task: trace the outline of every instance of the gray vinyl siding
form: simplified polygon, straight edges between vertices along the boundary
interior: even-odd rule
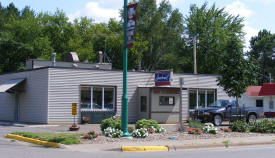
[[[122,75],[122,71],[97,70],[79,69],[57,68],[49,68],[49,94],[48,103],[49,107],[48,112],[48,117],[49,123],[69,123],[73,122],[73,117],[71,113],[71,103],[80,103],[80,85],[88,85],[95,86],[93,85],[110,86],[116,86],[116,111],[117,115],[121,115],[122,82],[123,84]],[[138,100],[138,87],[154,87],[154,73],[138,72],[128,72],[128,87],[127,91],[129,100],[128,99],[129,105],[129,122],[135,122],[138,118],[139,105]],[[184,77],[184,88],[209,88],[217,90],[217,99],[227,99],[229,98],[223,90],[222,87],[217,86],[217,75],[203,75],[181,74],[174,74],[173,77],[172,87],[179,87],[178,81],[180,77]],[[188,113],[189,99],[187,89],[183,93],[183,119],[187,119]],[[76,118],[79,122],[79,113]]]
[[[47,104],[48,98],[48,69],[41,69],[37,70],[29,71],[0,75],[0,85],[7,80],[18,78],[26,78],[25,86],[25,92],[19,93],[19,122],[47,123],[47,112],[48,106],[47,108],[48,102]],[[9,120],[14,121],[14,94],[0,93],[0,120]]]
[[[116,86],[116,111],[119,116],[121,112],[122,85],[123,84],[122,77],[122,71],[112,71],[96,70],[74,69],[50,68],[49,71],[50,80],[49,87],[49,123],[65,122],[69,123],[73,122],[73,117],[71,114],[71,103],[80,103],[80,85],[97,85],[112,86]],[[150,73],[144,73],[128,72],[128,86],[129,122],[135,122],[138,116],[138,91],[136,87],[144,85],[153,85],[154,81],[154,74]],[[79,120],[79,115],[77,115],[77,120]]]
[[[189,97],[188,90],[182,90],[182,116],[183,120],[187,120],[189,116]]]

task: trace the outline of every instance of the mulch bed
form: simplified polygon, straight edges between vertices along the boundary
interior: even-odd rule
[[[205,134],[197,135],[189,134],[186,132],[181,133],[179,132],[169,132],[158,134],[149,134],[149,136],[145,138],[134,138],[130,139],[120,138],[115,138],[105,137],[104,135],[100,135],[96,138],[91,140],[87,140],[83,139],[80,141],[84,144],[98,144],[108,143],[116,142],[114,143],[127,142],[150,142],[155,141],[153,142],[164,141],[170,141],[169,137],[173,136],[177,138],[175,139],[178,141],[182,140],[187,140],[206,139],[225,138],[247,137],[266,136],[275,136],[275,134],[269,134],[253,133],[249,133],[229,132],[224,132],[220,130],[216,133],[218,134]]]

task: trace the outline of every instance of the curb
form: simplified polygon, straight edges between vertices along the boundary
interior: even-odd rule
[[[169,148],[166,146],[122,146],[121,149],[121,151],[126,152],[140,152],[155,151],[169,151]]]
[[[267,142],[253,142],[255,143],[247,142],[231,143],[227,144],[229,145],[227,147],[226,145],[221,143],[213,144],[202,144],[190,145],[192,144],[184,145],[168,145],[169,151],[174,151],[188,149],[195,149],[212,148],[217,148],[222,147],[226,148],[235,147],[246,146],[269,145],[275,144],[275,142],[269,141],[265,141]]]
[[[21,141],[25,141],[26,142],[35,144],[40,145],[46,146],[48,147],[52,147],[59,148],[60,146],[60,144],[59,143],[55,143],[51,142],[43,141],[31,138],[21,136],[12,134],[8,134],[3,137],[14,139]]]

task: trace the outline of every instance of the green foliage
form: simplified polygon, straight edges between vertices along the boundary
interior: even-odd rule
[[[224,144],[226,148],[228,148],[230,143],[230,141],[228,140],[224,140],[222,143]]]
[[[114,138],[118,138],[122,136],[123,132],[119,129],[111,128],[113,127],[109,127],[105,129],[104,128],[103,134],[108,137]]]
[[[228,43],[225,50],[226,54],[223,57],[223,64],[220,66],[219,71],[220,75],[221,75],[218,79],[218,85],[223,87],[225,91],[229,96],[234,97],[235,97],[237,102],[237,107],[238,105],[238,98],[245,92],[247,87],[253,85],[257,84],[257,74],[256,72],[258,68],[257,65],[255,65],[253,60],[246,60],[243,55],[242,48],[242,42],[237,38],[233,36],[232,36],[228,42]]]
[[[227,53],[225,49],[228,44],[228,40],[233,36],[239,40],[243,38],[242,25],[243,19],[230,15],[222,9],[216,8],[216,6],[207,7],[206,3],[201,6],[192,5],[190,8],[190,14],[185,17],[180,13],[178,9],[173,9],[168,0],[161,1],[160,6],[156,5],[156,0],[139,0],[136,35],[133,47],[128,50],[129,69],[137,69],[140,62],[142,70],[172,69],[176,72],[192,72],[193,64],[193,47],[190,38],[197,34],[199,35],[200,42],[197,49],[198,73],[219,73],[218,69],[223,63],[223,56]],[[85,61],[91,63],[97,62],[97,51],[103,51],[106,62],[111,62],[114,69],[122,69],[122,54],[123,36],[122,23],[110,18],[109,23],[95,23],[91,18],[83,17],[70,22],[64,12],[58,10],[54,13],[36,13],[28,7],[18,10],[12,3],[5,7],[0,7],[0,73],[24,69],[25,61],[31,58],[50,60],[52,51],[57,53],[57,60],[63,60],[64,54],[72,51],[77,52],[81,62]],[[186,35],[190,37],[189,39],[185,39]],[[133,3],[138,1],[134,0]]]
[[[188,123],[189,128],[198,128],[203,129],[204,128],[204,124],[202,123],[198,120],[189,120]]]
[[[202,129],[200,128],[189,128],[188,130],[188,134],[201,135],[202,133]]]
[[[152,126],[157,129],[157,128],[161,128],[160,127],[156,121],[154,120],[149,120],[144,119],[137,121],[135,127],[137,129],[144,128],[148,129],[146,128],[151,128]]]
[[[248,132],[263,133],[275,133],[275,121],[271,119],[262,119],[264,120],[254,122],[250,122],[248,125],[245,121],[246,120],[240,120],[233,122],[231,126],[230,125],[230,129],[232,129],[232,131],[239,132]]]
[[[134,131],[134,127],[130,126],[128,126],[128,132],[131,133]]]
[[[139,128],[141,129],[137,129],[133,131],[132,136],[136,138],[144,138],[148,136],[149,134],[147,129],[145,128]]]
[[[251,50],[247,52],[247,56],[255,60],[256,60],[256,64],[260,67],[257,72],[259,74],[258,79],[258,84],[261,85],[264,83],[270,82],[269,81],[269,73],[273,74],[271,75],[274,76],[275,76],[275,71],[274,66],[275,68],[275,61],[274,63],[275,57],[274,50],[273,50],[275,47],[275,34],[272,34],[268,31],[264,29],[258,32],[258,35],[251,38],[250,43]]]
[[[251,132],[262,133],[275,133],[275,121],[271,119],[264,119],[258,122],[252,122],[249,124],[251,129],[250,130]]]
[[[187,26],[187,33],[191,39],[198,34],[199,40],[197,51],[197,60],[199,64],[198,67],[198,73],[219,73],[219,68],[223,63],[223,56],[228,53],[225,50],[228,44],[228,40],[232,38],[236,39],[239,41],[243,40],[244,34],[242,30],[243,26],[243,18],[238,16],[234,16],[229,14],[222,8],[217,8],[215,4],[209,7],[208,6],[206,1],[202,6],[192,5],[190,6],[190,10],[189,14],[185,19],[185,23]],[[243,46],[243,43],[239,43],[238,48],[241,50]],[[188,51],[192,51],[192,49]],[[192,55],[191,53],[188,55]]]
[[[212,124],[208,124],[210,125],[205,125],[202,130],[204,132],[202,133],[207,133],[216,134],[218,130],[217,127],[216,127]]]
[[[30,138],[32,138],[45,141],[59,143],[68,145],[71,144],[79,144],[80,142],[79,140],[80,134],[65,134],[61,133],[57,134],[49,133],[40,133],[22,132],[15,132],[11,134],[13,134],[22,136]]]
[[[121,127],[121,120],[112,118],[110,118],[102,120],[101,125],[100,124],[101,130],[102,132],[109,127],[116,129],[119,129],[120,131]]]
[[[246,122],[246,120],[239,120],[232,122],[232,124],[230,125],[230,129],[234,132],[248,132],[250,131],[250,127],[249,126]]]

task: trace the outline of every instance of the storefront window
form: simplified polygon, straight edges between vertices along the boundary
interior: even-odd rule
[[[205,107],[205,91],[199,91],[198,94],[198,106],[201,107]]]
[[[189,104],[189,109],[195,109],[196,107],[196,91],[194,90],[190,90],[189,96],[189,100],[190,106]]]
[[[104,109],[110,110],[114,108],[114,88],[104,88]]]
[[[81,108],[88,109],[92,108],[91,107],[91,88],[89,87],[81,87]]]
[[[175,105],[175,97],[169,96],[160,96],[159,99],[159,105]]]
[[[214,102],[215,100],[215,91],[207,91],[207,104],[208,106]]]
[[[93,104],[92,108],[95,109],[102,109],[102,97],[103,99],[102,92],[102,88],[95,87],[91,89],[93,89]]]
[[[194,109],[198,107],[207,107],[215,101],[215,90],[205,90],[197,89],[193,89],[189,91],[189,109]]]
[[[81,87],[81,108],[87,110],[114,110],[115,100],[115,88],[111,87]]]

